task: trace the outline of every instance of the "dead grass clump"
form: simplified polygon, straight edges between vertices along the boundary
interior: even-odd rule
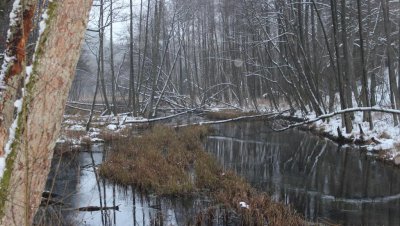
[[[136,138],[123,139],[113,143],[113,148],[114,152],[109,157],[102,165],[99,172],[104,176],[118,183],[129,185],[134,185],[141,189],[161,195],[178,195],[187,194],[195,191],[193,180],[189,172],[196,158],[197,153],[201,152],[202,144],[198,139],[206,133],[205,127],[197,127],[181,129],[183,132],[177,133],[174,129],[163,126],[156,126],[149,131],[144,133],[142,137]],[[196,135],[196,138],[191,137]]]
[[[232,172],[227,172],[219,175],[217,185],[212,191],[212,195],[217,203],[223,204],[226,209],[231,210],[238,214],[241,225],[303,225],[304,223],[302,218],[286,205],[272,201],[270,197],[264,193],[259,193],[241,178]],[[240,206],[240,202],[244,202],[248,205],[248,208]]]
[[[126,185],[133,185],[143,191],[152,192],[158,195],[173,195],[177,196],[186,195],[196,192],[205,192],[207,196],[212,197],[217,204],[224,207],[230,213],[236,213],[241,221],[242,225],[288,225],[301,225],[303,222],[301,218],[285,205],[273,202],[266,194],[260,194],[241,178],[231,171],[225,172],[213,157],[204,151],[201,140],[209,133],[208,127],[193,127],[181,128],[176,130],[165,126],[155,126],[150,131],[146,132],[140,137],[129,138],[117,141],[112,148],[113,151],[100,168],[100,174],[115,182]],[[207,221],[216,212],[209,209],[203,216],[197,218]],[[240,207],[240,201],[249,204],[249,208]]]
[[[80,145],[84,147],[90,147],[92,145],[92,141],[90,137],[91,136],[85,135],[81,137],[80,140]]]
[[[74,139],[78,140],[82,137],[86,135],[86,131],[76,130],[64,130],[63,133],[65,136],[66,137],[70,139]]]
[[[74,145],[70,143],[66,142],[67,143],[57,143],[55,147],[54,148],[54,154],[63,154],[63,155],[67,154],[71,154],[76,152],[81,151],[82,147],[79,145]]]
[[[393,138],[389,135],[391,134],[389,134],[385,131],[383,132],[379,135],[379,139],[390,139]]]
[[[115,140],[120,138],[119,134],[114,132],[109,131],[105,131],[103,129],[100,133],[99,138],[103,140],[105,141],[103,142],[111,142]]]

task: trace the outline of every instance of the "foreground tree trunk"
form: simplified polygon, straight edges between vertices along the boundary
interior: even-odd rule
[[[38,42],[32,69],[27,71],[22,60],[21,67],[17,74],[25,75],[25,70],[31,79],[25,79],[24,90],[21,94],[22,98],[14,104],[13,100],[1,93],[2,101],[6,103],[10,102],[16,106],[19,113],[14,123],[15,134],[11,132],[6,142],[12,144],[3,151],[7,154],[5,170],[1,179],[0,186],[0,225],[31,225],[34,216],[41,200],[41,194],[44,188],[52,157],[52,151],[59,133],[65,104],[70,86],[72,82],[76,65],[79,55],[82,41],[92,0],[65,0],[50,2],[48,8],[46,26]],[[35,5],[37,1],[27,0],[21,2],[23,10],[28,3]],[[21,17],[22,24],[28,23],[33,18],[25,17],[25,12],[22,10],[24,17]],[[9,130],[10,125],[1,124],[2,130]],[[17,50],[25,57],[25,48]],[[10,31],[15,34],[21,31],[20,28]],[[11,113],[2,111],[3,116]],[[29,33],[29,29],[22,32]],[[11,72],[10,77],[15,75]]]

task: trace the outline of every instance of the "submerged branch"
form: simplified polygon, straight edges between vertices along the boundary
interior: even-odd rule
[[[119,211],[119,205],[116,206],[106,207],[93,206],[81,207],[76,209],[76,210],[81,211],[93,212],[96,211],[113,210],[115,210]]]

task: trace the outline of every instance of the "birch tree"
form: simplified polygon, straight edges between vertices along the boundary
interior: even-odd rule
[[[27,41],[32,28],[32,21],[38,1],[34,0],[21,0],[14,3],[7,45],[6,56],[1,75],[0,112],[1,116],[0,129],[0,146],[3,153],[0,159],[1,164],[0,199],[0,225],[31,225],[35,213],[39,205],[52,158],[52,151],[59,133],[65,104],[70,86],[72,82],[84,32],[86,28],[88,15],[92,2],[91,0],[75,0],[49,1],[46,13],[41,24],[41,34],[36,46],[32,65],[27,66]]]

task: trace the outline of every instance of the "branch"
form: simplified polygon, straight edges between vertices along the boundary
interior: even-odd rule
[[[324,119],[330,118],[336,115],[359,111],[362,112],[370,111],[373,112],[380,112],[394,114],[399,114],[400,116],[400,110],[381,108],[383,107],[359,107],[355,108],[352,108],[341,110],[326,114],[321,115],[318,117],[311,119],[307,119],[302,122],[289,125],[289,126],[279,129],[273,129],[274,131],[279,132],[287,130],[293,128],[301,126],[306,124],[310,124]]]
[[[270,118],[275,117],[288,111],[290,110],[286,110],[282,112],[277,112],[265,114],[261,114],[248,116],[242,116],[230,119],[221,120],[213,121],[208,121],[196,123],[190,124],[180,125],[176,127],[184,127],[194,125],[205,125],[218,124],[232,122],[243,120],[252,119],[263,117],[268,117]]]
[[[149,119],[143,118],[145,119],[135,120],[128,120],[124,122],[123,123],[123,124],[134,123],[148,123],[158,121],[170,119],[178,116],[190,113],[196,111],[196,109],[191,109],[180,113],[168,116],[156,118]]]

